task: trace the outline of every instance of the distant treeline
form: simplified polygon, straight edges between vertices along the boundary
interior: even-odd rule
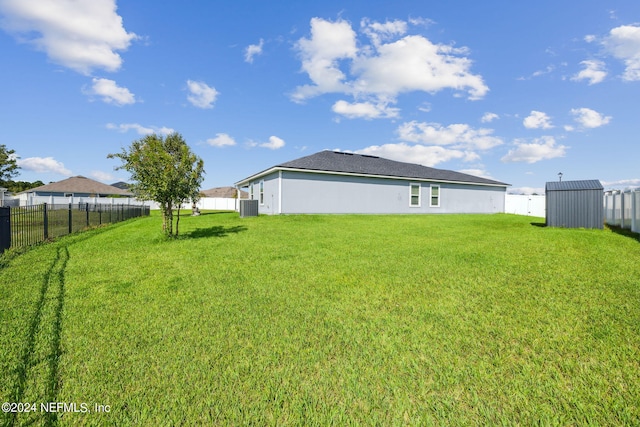
[[[46,184],[39,180],[33,182],[21,181],[14,181],[10,180],[6,181],[0,181],[0,187],[7,188],[9,192],[13,193],[17,193],[41,186]]]

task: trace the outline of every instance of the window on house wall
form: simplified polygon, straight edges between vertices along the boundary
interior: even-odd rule
[[[264,180],[261,180],[259,185],[259,202],[261,205],[264,204]]]
[[[440,186],[438,185],[431,185],[430,190],[430,206],[433,207],[439,207],[440,205]]]
[[[418,183],[411,183],[410,186],[410,206],[413,207],[420,207],[420,196],[421,190],[420,192],[421,185]]]
[[[250,183],[249,186],[249,199],[252,200],[254,199],[253,183]]]

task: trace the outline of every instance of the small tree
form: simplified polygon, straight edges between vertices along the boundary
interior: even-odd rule
[[[4,145],[0,143],[0,185],[10,180],[14,177],[18,175],[18,171],[20,167],[18,166],[17,161],[18,158],[15,154],[15,150],[10,150]]]
[[[202,182],[204,173],[203,160],[193,154],[180,134],[174,132],[164,138],[160,135],[152,134],[133,142],[128,150],[123,148],[120,153],[108,154],[107,158],[118,158],[124,163],[116,169],[128,170],[134,183],[131,188],[132,192],[138,197],[145,200],[152,200],[159,203],[163,218],[163,230],[169,237],[173,235],[173,208],[178,207],[175,235],[179,235],[179,226],[180,206],[188,200],[199,188]]]

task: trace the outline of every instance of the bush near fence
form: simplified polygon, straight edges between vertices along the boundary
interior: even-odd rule
[[[30,206],[0,208],[3,210],[2,217],[3,221],[0,221],[0,252],[11,247],[16,247],[32,245],[49,239],[66,235],[88,228],[104,224],[114,223],[141,216],[148,216],[150,211],[148,206],[134,205],[115,205],[80,203],[76,204],[50,205],[45,203],[40,205]]]

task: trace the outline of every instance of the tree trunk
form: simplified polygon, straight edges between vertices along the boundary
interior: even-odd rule
[[[180,209],[181,205],[178,205],[177,216],[176,227],[176,231],[175,235],[178,236],[179,232],[179,228],[180,214]]]
[[[172,205],[169,201],[168,203],[162,205],[163,207],[163,229],[166,235],[171,236],[173,235],[173,218]]]

